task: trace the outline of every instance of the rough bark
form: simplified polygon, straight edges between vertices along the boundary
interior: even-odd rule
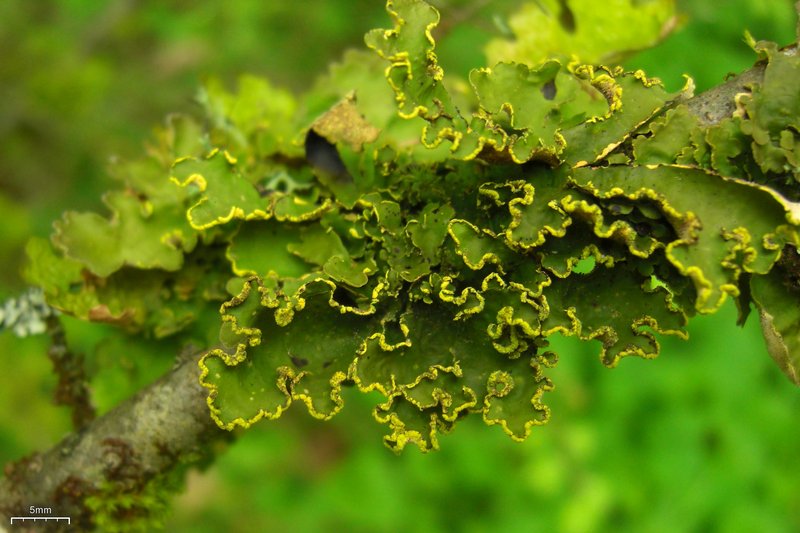
[[[31,505],[52,508],[52,516],[71,516],[71,531],[88,531],[94,527],[92,511],[85,506],[85,499],[110,486],[133,491],[182,464],[202,456],[209,442],[227,433],[217,427],[209,416],[206,401],[206,390],[199,385],[199,370],[197,357],[182,362],[157,381],[76,433],[71,434],[46,452],[33,454],[5,467],[5,477],[0,482],[0,514],[7,525],[11,516],[27,516]],[[66,527],[65,523],[39,523],[35,526],[39,532],[45,527],[55,530]]]
[[[732,115],[736,107],[735,98],[736,94],[749,92],[749,87],[762,81],[766,66],[765,62],[759,62],[750,69],[694,97],[687,102],[689,109],[700,119],[702,124],[709,126],[717,124],[725,118]],[[783,49],[784,54],[791,55],[797,54],[797,45],[792,45]]]
[[[229,434],[219,429],[210,418],[206,401],[207,391],[198,384],[199,370],[196,357],[184,361],[156,382],[103,416],[93,421],[80,431],[67,437],[48,451],[34,454],[6,466],[4,479],[0,480],[0,514],[7,525],[10,516],[25,516],[30,505],[53,507],[53,514],[72,517],[72,530],[91,530],[94,525],[92,511],[85,506],[86,498],[96,493],[109,483],[120,483],[132,486],[141,486],[203,452],[213,439]],[[715,124],[734,111],[734,96],[763,78],[764,64],[757,64],[751,69],[688,101],[689,108],[708,125]],[[791,47],[785,53],[795,53],[797,48]]]

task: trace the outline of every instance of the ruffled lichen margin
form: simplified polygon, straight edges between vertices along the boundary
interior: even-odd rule
[[[686,321],[697,313],[714,313],[729,296],[735,298],[744,320],[751,302],[758,308],[770,351],[790,378],[797,381],[798,321],[781,309],[797,307],[797,289],[781,290],[799,241],[797,137],[800,60],[769,43],[753,42],[764,76],[736,88],[728,112],[711,120],[692,97],[692,83],[674,95],[642,72],[556,59],[499,63],[471,72],[468,85],[449,78],[438,61],[433,34],[440,14],[424,1],[400,0],[386,3],[393,26],[366,34],[370,52],[351,52],[314,89],[304,105],[260,79],[243,78],[237,95],[210,83],[200,97],[208,115],[205,129],[187,118],[173,117],[160,135],[152,157],[122,170],[124,190],[105,197],[112,216],[68,214],[58,223],[52,243],[33,241],[29,277],[44,288],[51,305],[78,316],[160,336],[192,330],[208,310],[219,308],[222,322],[219,344],[198,362],[212,418],[224,430],[279,416],[297,400],[315,417],[328,420],[343,408],[343,386],[383,395],[374,417],[388,428],[385,444],[398,451],[410,442],[427,451],[463,417],[474,414],[520,441],[551,416],[543,394],[554,387],[546,372],[558,359],[548,348],[548,337],[558,333],[598,344],[602,363],[613,368],[624,356],[656,357],[659,335],[685,336]]]
[[[424,450],[437,447],[437,433],[449,431],[460,418],[475,412],[519,441],[550,417],[542,395],[553,387],[545,372],[557,361],[545,338],[555,332],[601,342],[601,360],[611,367],[628,354],[654,358],[660,348],[653,333],[683,336],[687,315],[717,311],[727,295],[739,297],[742,278],[768,273],[787,244],[798,244],[796,207],[778,192],[754,180],[725,176],[682,144],[680,153],[667,153],[674,130],[659,124],[684,116],[686,93],[671,95],[641,73],[549,61],[536,66],[508,63],[474,71],[470,77],[477,107],[469,116],[459,110],[447,90],[431,36],[439,14],[422,1],[388,2],[395,27],[368,33],[366,43],[390,64],[385,71],[402,119],[421,119],[421,145],[437,152],[426,168],[396,152],[390,172],[380,170],[381,188],[359,188],[365,170],[387,147],[396,150],[391,125],[349,158],[356,205],[339,207],[339,234],[332,222],[325,231],[344,244],[352,277],[338,276],[324,266],[285,285],[249,278],[240,294],[222,306],[224,348],[212,350],[200,361],[212,416],[226,430],[279,416],[295,400],[303,401],[312,415],[326,420],[342,409],[342,386],[380,392],[387,399],[375,409],[376,418],[390,427],[385,443],[398,450],[411,441]],[[572,273],[573,264],[592,256],[597,265],[587,274]],[[708,139],[714,132],[696,125],[689,138]]]

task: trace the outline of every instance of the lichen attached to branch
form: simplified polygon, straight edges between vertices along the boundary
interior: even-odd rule
[[[342,409],[344,386],[383,395],[374,417],[388,428],[385,443],[398,451],[410,442],[428,451],[465,416],[476,415],[519,440],[550,417],[545,393],[554,387],[546,373],[558,361],[547,341],[556,332],[596,344],[602,363],[613,367],[625,356],[656,357],[661,334],[685,337],[685,324],[695,313],[715,313],[729,295],[736,298],[744,317],[751,302],[758,307],[771,352],[789,376],[797,380],[798,320],[778,310],[796,305],[796,291],[781,292],[779,271],[799,243],[798,160],[800,59],[768,43],[751,43],[762,65],[729,93],[693,100],[691,83],[674,95],[643,73],[556,57],[499,63],[472,71],[467,82],[448,75],[438,61],[433,34],[440,14],[423,0],[388,1],[392,27],[368,32],[365,43],[375,53],[350,52],[301,101],[263,81],[244,77],[236,94],[209,83],[200,98],[208,116],[205,129],[182,117],[169,122],[150,158],[123,171],[124,190],[105,197],[111,216],[67,214],[59,224],[52,243],[32,242],[30,278],[44,288],[51,304],[69,313],[163,336],[190,330],[200,315],[221,305],[220,344],[199,361],[212,419],[225,430],[277,417],[298,400],[317,418],[329,419]]]

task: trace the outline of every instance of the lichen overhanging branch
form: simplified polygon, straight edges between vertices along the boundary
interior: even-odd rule
[[[346,169],[341,180],[316,172],[322,191],[317,203],[305,203],[311,218],[276,225],[270,211],[253,206],[241,213],[250,247],[271,227],[287,242],[285,258],[262,263],[234,238],[238,271],[256,276],[223,309],[223,348],[212,351],[201,362],[212,415],[221,427],[247,426],[262,418],[276,418],[297,399],[314,415],[327,420],[342,408],[341,387],[348,384],[386,396],[374,415],[391,428],[386,443],[398,450],[412,441],[425,450],[437,447],[437,435],[471,412],[520,439],[549,416],[541,395],[552,387],[545,373],[556,357],[547,350],[547,337],[556,332],[600,343],[602,361],[612,367],[625,355],[656,356],[660,345],[653,333],[683,335],[688,316],[716,311],[728,296],[740,297],[743,283],[766,276],[787,246],[797,243],[797,207],[774,183],[784,164],[793,165],[792,114],[777,118],[768,103],[792,98],[772,80],[795,63],[768,43],[752,43],[765,62],[763,81],[734,94],[728,115],[698,117],[690,86],[673,96],[642,73],[549,59],[537,64],[505,63],[471,72],[469,106],[450,91],[432,36],[440,15],[423,1],[396,1],[386,5],[395,26],[367,33],[366,42],[388,65],[384,71],[400,117],[369,124],[378,134],[355,146],[330,130],[326,135]],[[310,126],[317,135],[325,122],[340,123],[344,105],[350,116],[369,121],[370,95],[356,92]],[[589,274],[572,273],[576,261],[590,257],[597,263]],[[456,332],[456,338],[428,336],[431,329]],[[301,258],[292,274],[275,266]],[[508,376],[501,395],[495,394],[498,375]],[[418,141],[408,137],[409,123],[422,133]],[[259,226],[247,226],[251,218],[265,219]],[[754,162],[741,167],[742,157]]]
[[[237,96],[210,84],[201,99],[214,116],[206,137],[214,148],[197,142],[198,127],[186,119],[174,119],[163,134],[160,158],[125,175],[130,193],[108,195],[112,218],[70,213],[59,223],[54,240],[61,254],[33,242],[32,278],[50,283],[50,302],[77,315],[170,336],[196,321],[196,309],[235,296],[222,306],[222,345],[201,360],[212,417],[226,429],[277,416],[299,399],[315,417],[330,418],[342,408],[342,385],[383,392],[386,400],[374,414],[391,427],[387,442],[398,450],[411,441],[426,449],[436,447],[436,436],[469,413],[477,413],[518,439],[547,418],[541,394],[553,386],[544,375],[556,358],[547,350],[547,336],[557,332],[600,343],[601,359],[611,367],[627,355],[655,356],[660,348],[654,333],[684,336],[685,321],[694,314],[714,312],[728,296],[738,297],[749,278],[767,275],[785,247],[797,241],[795,205],[774,184],[782,169],[794,161],[792,126],[776,123],[773,103],[791,98],[770,80],[793,68],[793,60],[770,45],[752,43],[765,63],[763,82],[734,94],[734,108],[722,119],[698,111],[689,86],[673,96],[644,74],[550,58],[533,64],[505,62],[470,73],[471,96],[453,94],[437,58],[432,31],[440,20],[437,11],[422,1],[403,0],[386,4],[395,27],[366,34],[367,44],[378,56],[350,55],[324,82],[332,102],[322,114],[292,104],[292,97],[261,81],[246,77]],[[100,257],[87,239],[119,242],[127,235],[145,244]],[[426,323],[455,331],[470,344],[426,338]],[[494,393],[494,380],[518,365],[502,396]],[[597,264],[590,274],[573,273],[577,261],[591,257]],[[61,265],[58,279],[38,270],[44,263]],[[80,279],[87,291],[78,299],[70,289]],[[384,72],[389,85],[364,83]],[[285,101],[285,106],[252,106],[252,102]],[[336,167],[319,164],[322,156],[336,159]],[[393,98],[397,114],[383,110]],[[755,290],[761,308],[771,305]]]
[[[646,75],[559,57],[501,62],[472,72],[464,84],[450,78],[438,61],[433,34],[440,15],[424,1],[402,0],[387,3],[393,25],[367,33],[368,52],[350,52],[311,90],[306,103],[260,79],[244,77],[236,94],[210,82],[199,97],[209,117],[205,127],[186,117],[174,117],[159,135],[152,157],[120,170],[126,187],[105,197],[112,216],[68,213],[57,225],[53,243],[31,242],[29,278],[46,289],[49,303],[74,315],[161,337],[195,332],[221,304],[221,343],[199,361],[212,418],[226,430],[278,416],[298,400],[317,418],[328,419],[341,410],[344,385],[384,395],[374,417],[388,426],[387,444],[398,451],[411,442],[426,450],[470,413],[522,440],[549,416],[544,393],[553,386],[546,374],[557,358],[548,348],[548,336],[559,333],[596,344],[603,364],[614,366],[625,356],[656,357],[659,335],[685,336],[685,322],[695,314],[715,312],[728,297],[736,298],[744,315],[751,302],[759,309],[772,352],[786,369],[796,366],[794,322],[776,320],[774,309],[786,303],[773,267],[798,244],[796,110],[788,79],[797,79],[798,58],[770,43],[750,43],[761,59],[753,70],[695,98],[690,84],[674,95]],[[590,272],[575,271],[585,259],[595,262]],[[108,254],[97,254],[98,243],[108,243]]]
[[[208,129],[185,117],[173,117],[160,133],[152,156],[119,169],[125,188],[106,197],[112,216],[68,214],[59,222],[53,242],[31,241],[28,278],[45,290],[50,304],[81,318],[109,323],[156,337],[195,333],[222,303],[221,346],[167,374],[161,381],[46,452],[9,466],[0,490],[3,513],[10,513],[31,494],[69,493],[64,509],[92,520],[83,501],[109,483],[114,467],[87,469],[85,461],[124,449],[141,487],[170,469],[206,438],[217,434],[207,412],[225,429],[277,416],[297,400],[318,418],[329,419],[343,407],[342,386],[383,394],[374,416],[388,427],[387,444],[397,450],[412,442],[425,450],[438,447],[438,437],[472,412],[519,440],[550,416],[543,395],[553,386],[546,372],[556,361],[546,339],[556,332],[597,343],[603,363],[612,366],[628,355],[652,357],[658,353],[658,334],[684,335],[685,320],[698,312],[714,312],[728,296],[736,297],[743,313],[754,302],[773,356],[792,379],[797,380],[797,315],[797,273],[792,260],[798,239],[796,112],[780,114],[771,103],[790,104],[798,60],[791,50],[752,42],[761,59],[751,70],[701,95],[671,94],[643,74],[552,59],[530,65],[506,63],[472,72],[471,95],[451,93],[429,32],[439,16],[423,1],[388,2],[396,26],[371,32],[366,41],[378,54],[352,52],[315,87],[315,104],[305,107],[263,80],[243,77],[238,95],[209,83],[201,98],[210,117]],[[310,137],[337,159],[337,167],[315,164],[320,154],[303,153]],[[96,242],[142,244],[97,255]],[[589,274],[575,271],[584,259],[595,263]],[[136,425],[145,412],[156,426]],[[45,480],[45,469],[59,474]]]

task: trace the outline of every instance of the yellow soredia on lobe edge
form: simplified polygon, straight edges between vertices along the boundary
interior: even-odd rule
[[[547,341],[555,332],[595,344],[604,365],[612,367],[628,356],[656,357],[661,334],[683,337],[689,316],[717,311],[728,296],[735,297],[744,314],[751,301],[757,306],[770,353],[790,378],[798,382],[797,253],[800,208],[796,204],[799,59],[765,43],[751,43],[766,62],[764,81],[735,98],[735,113],[714,125],[701,124],[686,104],[692,85],[674,95],[640,72],[593,65],[600,57],[651,43],[671,23],[672,2],[616,2],[636,31],[621,40],[609,40],[618,21],[595,3],[545,1],[525,5],[511,21],[534,19],[538,33],[569,44],[570,56],[534,56],[524,35],[512,43],[491,42],[489,52],[497,61],[457,81],[439,65],[433,36],[440,14],[422,0],[397,0],[386,3],[393,27],[368,32],[365,41],[374,54],[350,52],[312,89],[307,106],[261,79],[243,77],[235,94],[210,81],[199,97],[208,119],[204,128],[186,118],[170,120],[151,159],[126,169],[123,188],[104,197],[111,214],[69,213],[57,223],[52,242],[31,241],[26,276],[43,289],[51,305],[87,320],[103,321],[157,336],[208,330],[206,318],[219,310],[220,342],[199,361],[212,419],[227,430],[280,416],[292,403],[301,402],[313,417],[328,420],[343,408],[344,387],[380,395],[373,417],[387,426],[386,444],[397,451],[411,443],[429,451],[466,416],[475,415],[519,441],[550,418],[545,393],[554,387],[546,373],[558,361]],[[600,13],[605,24],[593,29],[586,25]],[[334,165],[317,165],[318,149]],[[590,56],[591,39],[602,43]]]

